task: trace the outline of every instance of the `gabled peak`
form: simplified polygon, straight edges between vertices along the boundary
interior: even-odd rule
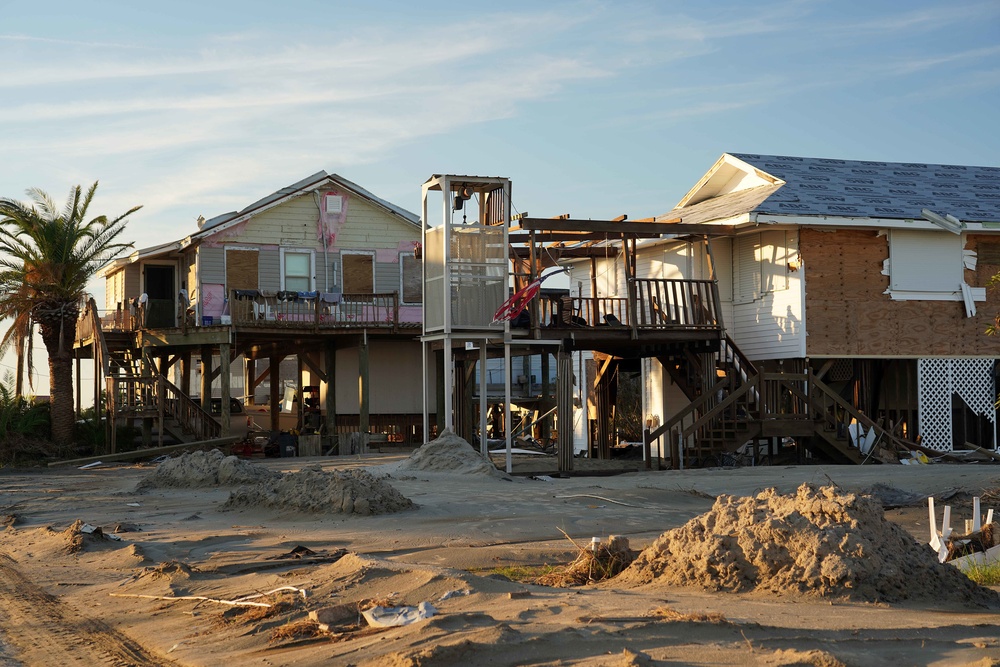
[[[675,208],[681,208],[699,203],[717,196],[767,185],[781,185],[785,182],[772,175],[758,169],[752,165],[730,154],[726,153],[721,156],[713,166],[683,198]]]

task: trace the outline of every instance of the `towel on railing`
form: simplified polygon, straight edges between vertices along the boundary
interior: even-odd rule
[[[314,291],[299,291],[296,298],[304,300],[309,300],[317,298],[318,292]]]
[[[319,296],[320,300],[325,303],[333,304],[337,304],[341,302],[342,294],[341,292],[322,292]]]
[[[296,301],[299,292],[286,290],[282,290],[277,292],[277,299],[281,301]]]
[[[237,289],[233,290],[234,298],[238,300],[253,299],[257,298],[260,294],[259,290],[255,289]]]

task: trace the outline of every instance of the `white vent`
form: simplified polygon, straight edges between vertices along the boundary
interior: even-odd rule
[[[325,195],[326,211],[329,214],[340,214],[343,210],[343,197],[339,195]]]

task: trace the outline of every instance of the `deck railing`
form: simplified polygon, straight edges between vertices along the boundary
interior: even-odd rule
[[[398,292],[324,295],[319,293],[279,293],[273,297],[234,290],[229,302],[232,325],[242,327],[279,328],[299,329],[308,328],[328,329],[333,328],[387,328],[396,329],[400,326]]]
[[[629,297],[581,297],[565,296],[556,301],[543,302],[540,306],[539,323],[543,326],[588,326],[621,325],[638,329],[717,329],[723,327],[716,282],[709,280],[652,279],[636,279],[631,282],[635,297],[634,307],[629,308]]]

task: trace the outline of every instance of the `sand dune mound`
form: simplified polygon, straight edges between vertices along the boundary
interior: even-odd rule
[[[233,456],[227,456],[217,449],[206,452],[202,451],[188,452],[178,457],[169,459],[158,465],[156,469],[137,484],[136,491],[142,491],[152,488],[195,488],[225,486],[238,486],[244,484],[256,484],[277,479],[281,474]]]
[[[504,473],[498,470],[489,459],[476,450],[469,442],[457,435],[450,429],[445,429],[438,438],[419,447],[406,459],[396,465],[395,470],[400,472],[407,471],[442,472],[476,475],[484,475],[500,478],[507,477]]]
[[[303,468],[300,472],[286,474],[251,485],[242,486],[232,492],[222,509],[243,509],[257,507],[276,509],[288,509],[314,513],[337,513],[367,515],[385,514],[413,507],[413,503],[385,481],[362,469],[325,472],[317,464]]]
[[[952,566],[940,564],[928,546],[917,543],[903,528],[885,519],[881,504],[874,497],[842,492],[833,486],[818,488],[804,483],[794,494],[782,495],[772,488],[749,497],[720,496],[710,511],[662,535],[613,582],[640,585],[654,582],[672,585],[697,586],[712,590],[824,596],[857,600],[892,602],[916,600],[997,606],[1000,596],[974,583]]]

